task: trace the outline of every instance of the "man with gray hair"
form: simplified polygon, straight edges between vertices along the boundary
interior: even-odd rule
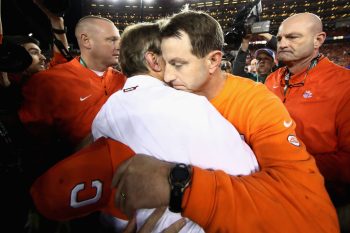
[[[260,170],[257,161],[251,149],[241,138],[237,131],[210,103],[205,97],[177,90],[167,85],[163,80],[164,76],[165,65],[160,47],[160,31],[158,23],[140,23],[126,28],[121,38],[120,63],[123,73],[128,77],[123,89],[112,95],[100,110],[93,122],[92,133],[95,139],[102,137],[108,137],[128,145],[136,153],[148,154],[159,159],[171,162],[187,163],[209,169],[221,169],[233,175],[247,175]],[[173,213],[168,210],[152,232],[160,232],[176,220],[180,219],[182,215]],[[137,217],[138,229],[142,226],[146,218],[151,214],[152,210],[143,209],[137,211]],[[204,232],[196,223],[188,222],[181,232]]]

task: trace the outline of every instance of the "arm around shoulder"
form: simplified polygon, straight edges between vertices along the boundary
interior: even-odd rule
[[[306,232],[339,232],[336,212],[328,196],[323,184],[323,179],[316,167],[314,159],[306,151],[302,143],[296,138],[293,125],[287,128],[283,124],[284,120],[289,121],[291,118],[281,102],[271,92],[271,98],[258,100],[251,108],[243,110],[251,112],[247,115],[241,115],[249,122],[243,123],[250,125],[251,135],[246,134],[248,143],[252,146],[260,166],[261,171],[245,176],[231,176],[221,171],[210,171],[194,167],[191,187],[187,189],[182,203],[184,210],[183,215],[196,222],[207,232]],[[309,216],[308,220],[303,216]]]

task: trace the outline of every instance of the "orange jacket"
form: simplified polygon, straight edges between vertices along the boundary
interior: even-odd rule
[[[195,168],[191,188],[186,190],[183,202],[184,215],[202,226],[206,232],[326,232],[332,233],[339,232],[336,213],[325,190],[322,177],[317,169],[314,159],[307,153],[303,144],[294,135],[295,124],[291,122],[291,118],[281,102],[277,97],[268,91],[264,85],[255,83],[250,80],[236,77],[228,77],[224,89],[211,102],[237,129],[252,148],[258,160],[261,171],[251,175],[238,177],[228,175],[220,171],[211,171]]]
[[[41,138],[45,139],[58,136],[68,141],[71,145],[75,146],[83,139],[90,134],[92,121],[101,107],[105,103],[109,96],[121,88],[125,81],[125,77],[117,71],[110,68],[107,70],[102,78],[97,76],[94,72],[86,68],[79,63],[79,58],[75,58],[69,62],[57,65],[45,71],[40,72],[32,76],[24,86],[23,91],[24,101],[19,111],[20,119],[29,129],[33,133]]]
[[[307,75],[303,86],[290,88],[288,90],[285,98],[280,84],[281,78],[283,83],[285,68],[281,68],[270,75],[265,83],[269,89],[279,97],[284,103],[290,114],[296,123],[296,133],[306,145],[308,150],[315,158],[318,166],[321,172],[327,180],[339,182],[350,183],[350,80],[350,71],[333,63],[327,58],[323,58],[316,67],[310,70]],[[302,82],[306,74],[304,71],[291,77],[291,82],[294,83]]]
[[[126,219],[124,215],[115,208],[111,208],[114,206],[114,199],[113,190],[110,188],[114,172],[119,164],[134,155],[134,152],[126,146],[118,142],[104,138],[100,138],[94,143],[83,149],[71,156],[59,162],[51,168],[35,181],[31,188],[31,195],[37,209],[41,213],[46,217],[50,219],[62,221],[86,215],[97,210],[103,210],[115,216]]]
[[[54,51],[53,56],[49,63],[49,68],[51,68],[59,64],[62,64],[67,62],[67,60],[61,53],[55,52]]]
[[[191,187],[186,190],[183,201],[184,215],[202,226],[206,232],[294,232],[321,232],[338,233],[339,229],[335,210],[325,190],[322,177],[318,171],[314,160],[306,151],[304,146],[294,135],[295,124],[291,122],[290,116],[278,98],[267,90],[265,86],[246,79],[235,77],[229,77],[224,89],[212,102],[227,119],[232,122],[245,139],[252,147],[260,165],[261,171],[248,176],[230,176],[221,171],[209,171],[195,167]],[[113,198],[110,191],[106,190],[102,192],[98,199],[94,199],[97,195],[96,189],[92,189],[84,197],[77,195],[77,184],[92,184],[92,181],[99,180],[109,187],[114,170],[122,160],[132,156],[133,152],[126,150],[120,150],[121,144],[105,139],[100,139],[98,143],[93,145],[69,158],[58,163],[35,182],[31,190],[33,199],[41,213],[50,218],[62,220],[68,219],[86,214],[90,211],[106,208]],[[84,205],[80,208],[72,208],[72,196],[74,200],[94,200],[92,204]],[[79,186],[81,194],[88,191],[86,187]]]

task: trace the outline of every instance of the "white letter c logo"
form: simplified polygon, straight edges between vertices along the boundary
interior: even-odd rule
[[[78,193],[79,192],[85,188],[85,187],[84,183],[76,185],[73,189],[71,193],[71,198],[70,203],[71,207],[76,208],[96,203],[101,198],[102,192],[102,184],[100,181],[96,180],[92,182],[91,186],[95,188],[96,188],[96,194],[93,198],[82,201],[78,201],[77,197]]]

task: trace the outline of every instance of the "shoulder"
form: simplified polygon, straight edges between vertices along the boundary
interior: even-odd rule
[[[212,103],[217,106],[222,104],[227,108],[231,108],[235,109],[240,112],[249,112],[250,110],[256,112],[265,111],[275,107],[283,109],[285,108],[279,98],[269,90],[267,88],[264,84],[252,81],[252,80],[235,76],[230,76],[227,80],[224,89],[221,94],[219,94],[218,98],[213,100]]]
[[[280,82],[279,81],[280,79],[283,75],[285,71],[285,67],[282,67],[269,74],[265,81],[265,84],[274,83],[276,81]]]
[[[67,77],[68,74],[74,73],[79,70],[79,64],[76,64],[76,62],[74,58],[73,60],[68,62],[56,65],[46,70],[42,71],[39,72],[33,75],[30,79],[39,79],[46,78],[51,77],[49,78],[63,77]]]
[[[310,75],[312,75],[315,85],[324,90],[336,94],[338,97],[340,93],[345,92],[350,92],[350,70],[336,64],[331,61],[327,58],[323,58],[320,62],[315,68],[315,72],[310,72]],[[334,89],[338,90],[334,93]],[[349,96],[348,94],[345,95]]]
[[[256,94],[260,93],[264,93],[267,95],[271,94],[270,93],[267,89],[265,85],[261,83],[253,81],[252,79],[249,79],[236,76],[229,76],[225,85],[227,88],[232,89],[229,91],[232,91],[232,96],[236,96],[238,98],[240,97],[245,99],[248,98],[255,98]]]

